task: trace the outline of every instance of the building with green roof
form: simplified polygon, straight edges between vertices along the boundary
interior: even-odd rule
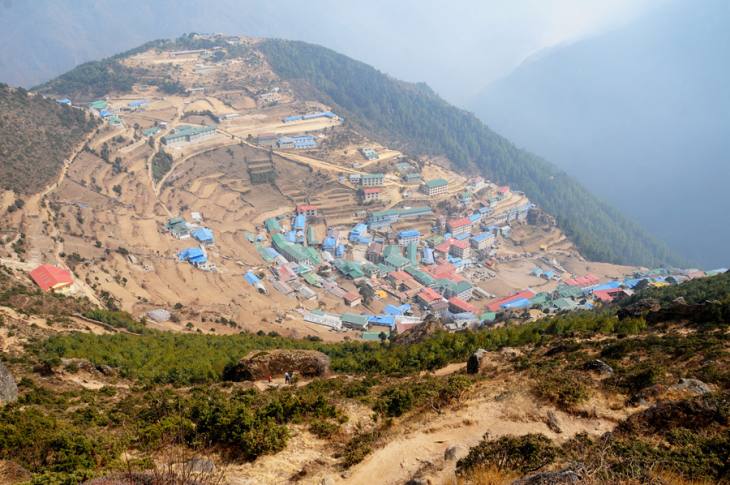
[[[369,187],[382,186],[384,182],[384,173],[373,173],[371,174],[363,174],[360,178],[360,182],[361,186],[365,187]]]
[[[314,248],[305,248],[299,245],[287,241],[282,234],[277,233],[272,235],[272,245],[281,255],[289,261],[295,262],[299,264],[304,264],[315,265],[319,264],[319,256],[306,250]]]
[[[418,243],[414,241],[411,241],[406,248],[406,256],[412,265],[417,265]]]
[[[269,218],[264,221],[264,225],[266,229],[270,234],[279,233],[283,230],[282,229],[280,225],[278,220],[275,218]]]
[[[194,141],[211,136],[216,133],[216,128],[213,126],[196,126],[182,125],[175,128],[174,132],[163,137],[162,138],[162,143],[169,146]]]
[[[439,178],[430,180],[424,182],[423,187],[423,191],[426,195],[431,196],[445,194],[448,189],[448,181],[443,178]]]
[[[436,279],[428,273],[416,267],[413,266],[405,268],[405,272],[409,274],[415,280],[420,284],[424,286],[430,287],[436,284]]]
[[[341,315],[342,323],[344,326],[358,330],[366,330],[368,326],[369,319],[369,315],[362,315],[349,313],[345,313]]]

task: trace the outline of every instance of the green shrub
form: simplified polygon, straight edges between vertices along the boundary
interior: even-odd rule
[[[330,421],[322,420],[316,420],[311,422],[309,426],[309,431],[316,436],[323,439],[329,438],[339,431],[339,425],[335,424]]]
[[[520,437],[504,436],[492,441],[486,434],[480,443],[470,449],[466,457],[457,461],[456,472],[460,477],[479,468],[494,468],[507,471],[515,471],[523,474],[533,472],[553,463],[558,454],[558,450],[547,437],[542,434],[528,434]]]

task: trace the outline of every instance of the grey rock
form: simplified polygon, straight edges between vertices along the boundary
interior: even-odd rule
[[[558,434],[562,433],[562,429],[559,421],[553,410],[548,410],[545,422],[549,429]]]
[[[485,349],[479,349],[477,350],[468,358],[466,370],[468,374],[475,374],[479,372],[481,368],[483,358],[487,352]]]
[[[460,446],[448,446],[444,452],[444,460],[449,461],[451,461],[456,460],[459,453],[462,449]]]
[[[671,389],[676,390],[686,390],[699,395],[706,394],[713,392],[709,385],[697,379],[691,378],[681,378],[677,384],[671,386]]]
[[[13,376],[4,364],[0,361],[0,403],[7,403],[16,401],[18,396],[18,389],[15,380]]]
[[[566,469],[558,471],[538,473],[530,476],[521,478],[513,482],[512,485],[568,485],[577,484],[583,482],[583,479],[579,473],[571,469]]]
[[[215,465],[212,460],[206,458],[200,457],[195,457],[187,462],[187,465],[191,471],[195,472],[210,473],[215,470]]]
[[[614,371],[612,367],[603,361],[599,359],[595,359],[587,362],[584,366],[585,370],[595,371],[601,374],[613,374]]]
[[[321,480],[320,485],[335,485],[335,481],[333,478],[329,477],[325,477]]]

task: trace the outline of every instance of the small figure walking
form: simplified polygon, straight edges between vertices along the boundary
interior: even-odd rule
[[[284,374],[285,383],[288,384],[290,384],[291,380],[291,377],[288,371]]]
[[[271,383],[272,381],[272,377],[269,373],[268,378],[268,382]]]

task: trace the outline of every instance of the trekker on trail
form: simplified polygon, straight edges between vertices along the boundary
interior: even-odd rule
[[[285,383],[288,384],[290,384],[291,380],[291,377],[288,371],[284,374]]]

